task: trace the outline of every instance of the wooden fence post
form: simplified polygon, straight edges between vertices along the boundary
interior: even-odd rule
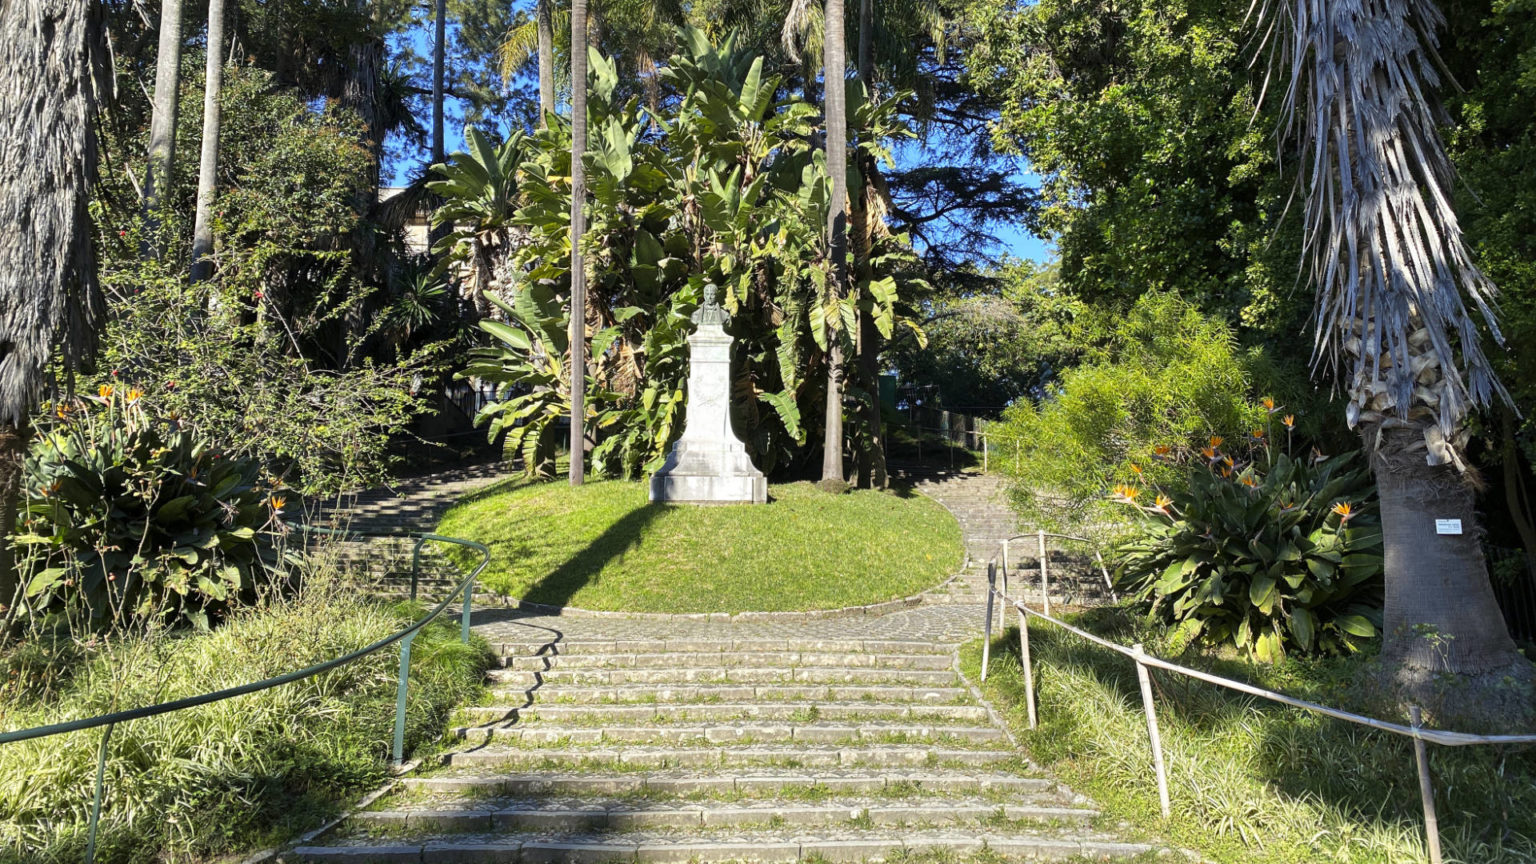
[[[1022,603],[1017,608],[1019,619],[1021,654],[1021,660],[1026,690],[1026,698],[1029,729],[1037,729],[1036,701],[1034,687],[1027,615]]]
[[[1414,737],[1414,746],[1421,796],[1425,819],[1426,837],[1431,864],[1441,864],[1442,856],[1439,838],[1438,823],[1426,744],[1422,738]],[[1420,728],[1422,717],[1420,706],[1413,705],[1409,708],[1411,725],[1416,730]]]
[[[1141,693],[1143,701],[1159,796],[1162,817],[1167,820],[1171,815],[1171,810],[1167,779],[1161,747],[1160,735],[1155,712],[1149,672],[1142,659],[1145,655],[1141,643],[1136,643],[1133,647]]]

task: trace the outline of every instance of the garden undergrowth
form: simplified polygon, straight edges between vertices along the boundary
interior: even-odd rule
[[[1428,860],[1412,744],[1409,739],[1259,700],[1179,676],[1153,671],[1158,717],[1169,779],[1173,818],[1161,821],[1146,727],[1133,662],[1047,624],[1031,622],[1031,644],[1040,728],[1028,731],[1017,627],[1009,627],[993,641],[986,692],[1034,758],[1094,800],[1109,817],[1127,821],[1138,834],[1232,864],[1331,862],[1398,864]],[[1529,748],[1430,748],[1445,861],[1467,864],[1526,864],[1536,860],[1536,753]],[[1352,702],[1353,684],[1373,661],[1367,657],[1314,661],[1287,660],[1273,667],[1186,653],[1179,661],[1305,699],[1370,714],[1368,706]],[[1154,643],[1159,636],[1128,612],[1112,608],[1078,616],[1077,623],[1114,641]],[[979,680],[981,643],[977,639],[961,652],[965,673]]]
[[[106,765],[105,797],[96,860],[104,862],[190,861],[260,847],[318,825],[357,795],[385,780],[393,729],[398,650],[391,647],[319,676],[205,706],[120,724],[112,734]],[[211,632],[172,631],[23,644],[2,658],[13,674],[0,711],[0,728],[17,729],[147,705],[251,682],[340,656],[389,635],[424,612],[419,606],[379,604],[333,580],[313,578],[298,598],[234,613],[227,624]],[[92,729],[0,746],[0,861],[79,861],[84,850],[102,730]],[[406,745],[416,755],[439,748],[453,708],[476,696],[491,656],[482,640],[461,645],[456,621],[430,624],[414,641]],[[50,654],[64,663],[43,663]]]

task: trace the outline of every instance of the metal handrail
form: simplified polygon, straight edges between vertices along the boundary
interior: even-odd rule
[[[85,856],[86,864],[93,863],[104,788],[104,776],[108,743],[117,724],[179,711],[281,686],[318,675],[378,652],[398,642],[401,648],[392,754],[392,762],[396,767],[404,762],[404,736],[411,643],[423,628],[437,618],[456,597],[461,597],[461,641],[468,643],[474,582],[489,564],[491,551],[483,543],[426,532],[362,532],[296,524],[296,530],[334,536],[378,538],[418,538],[413,551],[411,599],[416,599],[421,547],[425,542],[444,542],[469,548],[481,553],[482,559],[449,594],[425,615],[401,630],[345,655],[298,670],[259,681],[176,700],[64,722],[0,733],[0,745],[105,726],[98,752],[98,767]]]

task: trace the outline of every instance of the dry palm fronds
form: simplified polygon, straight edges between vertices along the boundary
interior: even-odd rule
[[[1285,130],[1301,144],[1306,201],[1305,236],[1311,280],[1317,285],[1315,364],[1328,367],[1350,389],[1350,421],[1381,419],[1424,427],[1431,462],[1459,461],[1443,442],[1455,441],[1470,409],[1507,397],[1480,346],[1482,327],[1502,342],[1492,307],[1495,288],[1473,261],[1450,200],[1453,169],[1436,126],[1443,114],[1436,92],[1441,82],[1436,32],[1445,20],[1432,0],[1257,0],[1262,31],[1277,50],[1271,72],[1288,74],[1289,86],[1284,98]],[[1430,363],[1438,374],[1423,374]]]

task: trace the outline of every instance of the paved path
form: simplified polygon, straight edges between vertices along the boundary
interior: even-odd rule
[[[406,778],[390,794],[315,843],[284,857],[294,861],[519,862],[817,862],[961,859],[1129,860],[1155,850],[1125,842],[1091,805],[1030,761],[976,689],[958,671],[957,646],[982,630],[984,564],[1013,525],[997,479],[976,474],[907,472],[919,490],[942,502],[961,523],[968,553],[966,571],[907,608],[840,617],[545,614],[478,606],[473,625],[497,650],[487,700],[457,713],[459,746]],[[493,465],[414,481],[357,499],[349,520],[357,530],[428,529],[452,501],[499,476]]]

